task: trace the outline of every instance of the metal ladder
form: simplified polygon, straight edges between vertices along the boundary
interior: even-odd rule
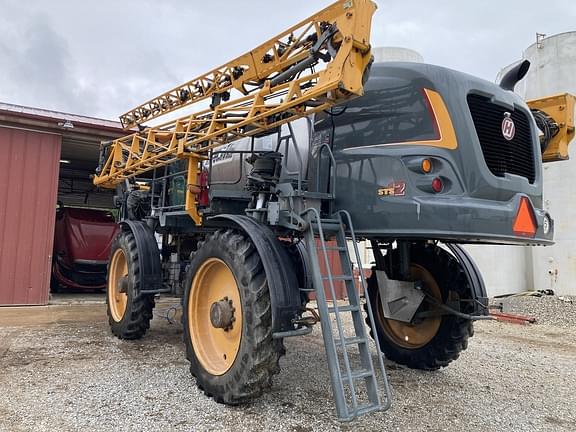
[[[354,281],[353,270],[348,250],[345,229],[346,224],[352,238],[357,263],[361,262],[350,215],[346,210],[339,211],[331,219],[322,219],[316,209],[310,208],[301,213],[309,225],[305,233],[306,246],[311,262],[314,291],[316,295],[322,331],[338,418],[342,421],[350,421],[363,414],[375,411],[388,409],[391,404],[391,393],[378,339],[374,340],[383,382],[382,398],[370,350],[370,340],[365,327],[360,297]],[[329,250],[338,250],[342,271],[342,275],[332,275],[328,255]],[[348,304],[340,304],[336,301],[335,282],[345,282]],[[351,313],[354,330],[353,336],[346,335],[342,317],[343,313]],[[369,297],[365,295],[369,321],[374,334],[377,335]],[[354,346],[358,347],[360,366],[352,365],[349,349]],[[334,234],[336,238],[337,247],[328,247],[325,240]],[[328,281],[331,299],[327,300],[324,288],[324,281]],[[367,290],[365,278],[361,271],[361,281],[364,294]],[[319,259],[323,261],[326,272],[325,276],[321,275]],[[361,382],[365,383],[366,395],[362,393]],[[334,332],[334,322],[336,326],[336,336]],[[360,402],[359,396],[364,396]]]

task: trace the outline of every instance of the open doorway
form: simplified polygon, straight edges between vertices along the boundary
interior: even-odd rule
[[[114,190],[95,188],[91,179],[98,163],[99,153],[99,137],[83,136],[70,132],[63,134],[62,140],[54,236],[54,242],[50,285],[51,303],[66,301],[87,301],[102,297],[105,290],[107,266],[111,244],[119,228],[116,222],[117,213],[114,204]]]

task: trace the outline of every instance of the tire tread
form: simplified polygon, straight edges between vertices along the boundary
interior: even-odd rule
[[[468,320],[453,316],[443,316],[440,333],[444,327],[444,337],[436,337],[425,346],[419,349],[409,350],[398,346],[392,341],[386,337],[376,323],[381,348],[386,358],[413,369],[430,370],[437,370],[448,365],[459,358],[461,352],[468,348],[468,339],[473,336],[473,323]],[[418,259],[441,268],[446,277],[446,286],[441,290],[454,291],[463,298],[469,297],[469,284],[460,265],[452,255],[437,246],[427,245],[417,249]],[[367,281],[367,289],[371,299],[372,308],[376,307],[376,292],[378,288],[375,273]],[[370,328],[370,334],[373,339],[375,333]],[[368,317],[365,322],[370,326]],[[367,303],[363,306],[367,312]]]
[[[117,338],[128,340],[134,340],[142,338],[146,333],[150,327],[150,322],[153,317],[153,310],[155,306],[154,296],[140,294],[140,269],[136,241],[133,234],[128,231],[122,231],[116,237],[111,248],[111,257],[118,248],[124,246],[126,259],[128,262],[130,291],[128,297],[127,313],[120,322],[116,322],[113,318],[108,303],[108,294],[107,297],[107,312],[109,324],[112,332]],[[110,264],[111,260],[109,261],[107,274],[110,274]]]
[[[238,373],[225,373],[225,384],[216,385],[214,377],[204,371],[196,358],[187,327],[186,318],[187,310],[184,304],[183,324],[185,329],[184,337],[187,358],[190,363],[190,372],[195,377],[198,388],[218,402],[230,405],[236,405],[247,402],[259,396],[271,387],[273,376],[280,372],[279,360],[285,353],[282,341],[272,339],[272,322],[270,294],[263,265],[256,249],[249,239],[235,230],[219,230],[207,237],[203,242],[199,243],[197,251],[191,254],[191,263],[185,289],[190,290],[193,277],[192,273],[195,259],[203,259],[203,248],[214,242],[221,248],[234,251],[240,265],[244,270],[238,285],[243,295],[243,310],[253,317],[252,327],[248,330],[254,339],[241,344],[237,359],[242,357],[246,366]]]

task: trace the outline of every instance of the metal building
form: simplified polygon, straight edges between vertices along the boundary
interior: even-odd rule
[[[42,305],[48,303],[56,205],[59,200],[68,205],[78,205],[102,207],[112,207],[112,193],[108,191],[95,191],[89,177],[96,167],[100,142],[122,135],[121,125],[117,122],[8,104],[0,103],[0,305]]]
[[[555,221],[555,245],[546,247],[523,247],[501,246],[495,247],[477,246],[469,247],[481,269],[491,296],[531,290],[552,289],[558,295],[576,295],[576,214],[576,190],[571,179],[576,176],[576,149],[574,141],[570,148],[570,160],[544,164],[543,172],[544,190],[544,208],[550,212]],[[515,92],[527,100],[568,92],[576,95],[576,32],[567,32],[539,40],[524,51],[523,58],[531,61],[531,67],[526,77],[516,87]],[[501,72],[500,77],[513,65],[510,65]]]
[[[390,61],[412,62],[422,63],[424,60],[422,55],[416,51],[408,48],[402,47],[375,47],[371,50],[373,54],[375,63]]]

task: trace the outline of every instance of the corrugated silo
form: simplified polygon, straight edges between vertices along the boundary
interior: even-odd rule
[[[390,61],[395,61],[412,62],[421,63],[424,61],[422,55],[416,51],[408,48],[400,47],[376,47],[371,49],[376,63]]]

